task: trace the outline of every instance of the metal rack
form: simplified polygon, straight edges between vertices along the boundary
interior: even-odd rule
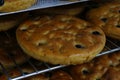
[[[59,6],[71,4],[81,2],[90,1],[88,0],[78,0],[74,1],[66,0],[37,0],[36,4],[35,4],[31,7],[27,9],[17,11],[4,13],[0,13],[0,16],[11,14],[23,12],[35,10],[40,9],[51,7]],[[0,0],[2,1],[4,0]],[[2,6],[2,5],[1,4],[1,6]]]
[[[36,61],[35,62],[37,62],[37,66],[44,66],[47,68],[40,70],[36,67],[36,63],[34,63],[34,60],[35,59],[28,59],[26,63],[28,63],[30,67],[31,66],[33,68],[34,72],[28,74],[24,74],[24,72],[22,72],[22,70],[20,66],[20,64],[19,66],[13,58],[11,58],[16,66],[16,67],[18,70],[19,72],[20,70],[21,76],[19,76],[15,78],[11,78],[11,77],[8,73],[4,66],[5,65],[0,64],[1,67],[3,72],[8,78],[8,80],[17,80],[25,78],[39,74],[49,72],[53,70],[63,68],[67,66],[65,65],[53,65],[38,61]],[[119,44],[120,41],[113,39],[107,38],[107,40],[106,45],[104,49],[101,53],[96,56],[96,57],[101,56],[107,54],[114,53],[112,52],[119,51],[120,49],[120,42]],[[12,29],[12,33],[11,31],[5,32],[0,32],[0,39],[3,39],[3,37],[6,37],[6,39],[10,40],[11,44],[14,44],[15,40],[14,42],[15,38],[15,34],[13,30]],[[0,41],[4,41],[2,40],[0,40]],[[15,45],[11,46],[14,47],[14,46]],[[26,58],[26,55],[25,56]]]
[[[16,66],[16,67],[21,74],[22,75],[15,78],[11,78],[11,77],[8,73],[4,66],[4,64],[3,66],[0,62],[0,66],[1,68],[3,73],[7,76],[8,80],[17,80],[25,78],[39,74],[49,72],[53,70],[63,68],[67,66],[65,65],[53,65],[46,63],[38,61],[35,62],[37,62],[37,66],[44,66],[47,68],[40,70],[36,67],[36,63],[34,63],[34,59],[28,59],[26,63],[28,63],[30,67],[31,66],[33,68],[34,72],[28,74],[24,74],[24,72],[22,72],[21,66],[17,64],[15,60],[12,58],[11,58],[13,62]],[[72,1],[58,0],[38,0],[36,4],[31,7],[27,9],[13,12],[5,13],[0,13],[0,17],[1,16],[9,14],[12,14],[22,12],[30,11],[38,9],[44,9],[42,8],[52,7],[64,5],[76,3],[81,2],[88,1],[90,0],[82,0],[76,1],[70,2]],[[107,39],[107,40],[105,48],[101,53],[96,56],[97,57],[107,54],[114,53],[112,52],[119,51],[120,49],[120,41],[114,39],[108,38]],[[13,28],[12,30],[5,32],[0,32],[0,39],[3,39],[1,40],[0,41],[2,43],[4,43],[3,37],[5,37],[5,39],[10,40],[10,41],[13,46],[11,47],[14,47],[14,40],[16,40],[15,35],[15,31]],[[6,44],[0,44],[0,46],[4,45],[8,45]],[[17,45],[18,47],[20,46],[18,45]],[[10,55],[9,57],[11,57]],[[25,56],[26,58],[26,55]]]

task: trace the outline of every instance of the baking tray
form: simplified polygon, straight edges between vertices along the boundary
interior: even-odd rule
[[[5,65],[0,64],[0,68],[1,67],[3,72],[8,78],[8,80],[20,80],[24,78],[25,78],[39,74],[49,72],[54,70],[59,69],[66,67],[66,65],[53,65],[43,62],[41,62],[31,58],[32,59],[28,59],[26,63],[30,65],[28,66],[30,66],[35,70],[33,70],[34,72],[28,74],[24,74],[24,72],[22,72],[21,65],[18,65],[15,61],[15,59],[11,58],[14,63],[16,66],[17,69],[19,69],[17,70],[21,72],[21,76],[15,77],[16,78],[11,78],[11,77],[8,73],[4,66]],[[97,57],[107,54],[108,54],[112,53],[116,51],[120,51],[120,41],[118,40],[113,39],[109,38],[108,37],[106,43],[105,47],[101,53],[96,56]],[[15,37],[15,30],[17,29],[13,29],[5,32],[0,32],[0,39],[6,39],[10,40],[11,44],[12,45],[14,45],[11,47],[14,47],[15,41],[17,41]],[[47,68],[39,70],[38,68],[40,66],[44,66]],[[1,44],[0,42],[1,45],[0,46],[4,45],[6,45],[1,43],[4,43],[5,40],[0,40]],[[17,43],[18,47],[19,47],[19,46]],[[36,67],[37,64],[38,67]],[[9,57],[11,57],[10,55]],[[26,55],[25,56],[26,58]]]
[[[21,72],[21,76],[15,77],[16,78],[11,78],[8,73],[4,66],[5,65],[0,64],[0,68],[1,67],[3,72],[8,78],[8,80],[19,80],[32,76],[43,73],[45,73],[58,69],[60,69],[68,66],[64,65],[53,65],[46,63],[38,61],[37,62],[36,60],[37,64],[41,64],[37,66],[46,66],[46,68],[41,70],[40,70],[36,67],[36,63],[34,63],[34,59],[28,59],[26,63],[30,65],[29,66],[33,67],[34,71],[34,72],[27,74],[25,74],[23,73],[21,68],[20,65],[16,64],[15,59],[11,58],[14,63],[15,64],[17,69]],[[33,10],[46,8],[51,7],[66,5],[77,3],[82,2],[88,1],[90,0],[85,0],[73,1],[57,0],[38,0],[36,4],[31,7],[27,9],[14,12],[4,13],[0,13],[0,16],[11,14],[22,12],[31,11]],[[112,52],[120,51],[120,41],[118,40],[113,39],[109,38],[107,38],[106,44],[104,49],[101,53],[96,56],[97,57],[107,54],[114,53]],[[5,38],[11,41],[11,45],[15,44],[14,43],[14,39],[15,40],[17,39],[12,37],[15,37],[15,30],[11,30],[4,32],[0,32],[0,39],[4,38],[2,37],[7,37]],[[0,40],[1,44],[2,42],[3,41],[5,40]],[[19,45],[18,46],[19,48]]]
[[[66,0],[37,0],[37,3],[35,4],[31,7],[27,9],[17,11],[4,13],[0,13],[0,16],[11,14],[23,12],[30,11],[38,9],[42,9],[50,7],[60,6],[65,5],[77,3],[81,2],[90,1],[88,0],[78,0],[74,1]]]

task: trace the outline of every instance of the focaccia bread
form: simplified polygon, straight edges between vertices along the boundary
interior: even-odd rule
[[[0,12],[11,12],[25,9],[30,7],[38,1],[36,0],[4,0],[4,4],[1,6],[0,7]]]
[[[5,31],[10,29],[16,26],[17,26],[28,17],[28,13],[20,13],[18,14],[14,14],[10,15],[0,16],[0,31]]]
[[[74,80],[118,80],[120,79],[119,74],[120,76],[120,65],[119,67],[120,63],[120,51],[118,52],[112,53],[110,54],[98,57],[87,63],[80,65],[72,66],[69,71],[70,71],[71,75],[72,76]]]
[[[41,61],[48,62],[54,64],[64,64],[68,65],[73,64],[73,65],[78,64],[80,64],[88,61],[94,58],[97,54],[101,52],[101,51],[104,47],[106,40],[105,36],[103,32],[100,28],[92,26],[92,25],[85,21],[78,18],[72,16],[62,15],[58,15],[54,16],[51,16],[39,17],[25,21],[24,23],[19,26],[16,32],[16,36],[19,44],[24,51],[26,53],[34,58],[39,60]]]
[[[106,35],[113,38],[120,39],[120,1],[118,2],[119,1],[114,1],[114,2],[102,4],[100,7],[93,9],[92,9],[88,12],[86,17],[88,21],[89,21],[95,24],[96,25],[97,25],[101,28],[102,28]]]
[[[101,79],[102,80],[120,80],[120,75],[119,77],[120,73],[120,65],[119,65],[115,67],[110,67],[107,71],[103,76]]]

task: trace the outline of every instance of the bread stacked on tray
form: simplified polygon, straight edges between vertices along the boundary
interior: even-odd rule
[[[52,71],[49,73],[44,73],[33,76],[26,78],[20,80],[120,80],[120,75],[119,77],[120,73],[120,50],[119,52],[115,52],[110,54],[108,54],[95,58],[91,61],[90,62],[78,65],[69,66],[65,68],[60,70],[61,69]],[[22,75],[26,74],[30,74],[30,73],[34,72],[34,68],[31,66],[27,64],[28,65],[23,65],[19,67],[22,69],[22,73],[23,73]],[[14,68],[16,69],[10,69],[12,70],[8,71],[9,75],[11,78],[15,78],[21,76],[21,70],[20,72],[18,68]],[[5,74],[1,74],[3,75],[0,75],[0,80],[8,80],[7,76]],[[40,66],[38,67],[42,67],[44,66]]]
[[[51,73],[48,73],[50,74],[44,73],[33,76],[22,79],[20,80],[73,80],[73,79],[70,75],[70,74],[65,71],[61,70],[54,70],[56,71],[52,71]],[[34,72],[34,70],[31,66],[27,65],[23,65],[25,66],[21,66],[22,72],[24,74],[28,74]],[[15,78],[19,76],[21,76],[21,75],[20,71],[16,68],[14,69],[13,69],[9,71],[8,70],[9,75],[11,78]],[[0,80],[8,80],[7,76],[3,74],[3,75],[0,76]]]
[[[118,51],[119,52],[115,52],[111,54],[107,54],[97,58],[95,58],[91,61],[89,63],[85,63],[81,65],[72,66],[69,71],[70,71],[71,75],[72,76],[74,80],[120,80],[120,76],[119,78],[120,72],[120,52]],[[97,25],[97,27],[99,27],[104,31],[105,35],[114,39],[120,39],[120,27],[119,29],[120,21],[120,2],[116,1],[111,1],[113,2],[107,3],[109,2],[101,4],[96,8],[91,8],[88,12],[87,10],[86,20],[95,25]]]
[[[0,7],[0,11],[3,15],[5,12],[5,15],[8,11],[8,13],[16,11],[23,10],[30,7],[38,1],[36,0],[3,0],[3,3]],[[19,25],[24,19],[26,19],[27,16],[28,18],[28,13],[17,13],[19,14],[14,14],[8,15],[0,16],[0,31],[5,31],[10,29],[14,27]]]
[[[16,14],[8,15],[0,16],[0,31],[5,31],[10,29],[16,26],[17,26],[28,17],[28,13],[18,13],[20,14]]]
[[[11,34],[11,33],[9,34],[9,33],[5,35],[3,35],[3,33],[5,34],[4,31],[6,31],[12,28],[17,26],[27,17],[28,13],[19,13],[21,14],[16,14],[4,16],[0,16],[0,43],[1,41],[0,46],[0,64],[2,64],[4,68],[8,69],[9,68],[16,66],[16,64],[21,64],[25,62],[26,62],[27,58],[25,58],[25,56],[23,52],[17,43],[15,35],[13,38],[13,34],[10,38],[10,36],[7,36]],[[2,69],[0,67],[0,73]],[[13,33],[14,31],[11,32]],[[14,61],[15,59],[15,63]]]
[[[89,21],[94,24],[98,26],[105,32],[106,36],[112,37],[113,38],[120,39],[120,1],[113,1],[115,2],[107,3],[103,4],[97,8],[92,9],[88,12],[86,17],[88,21]]]
[[[42,74],[27,78],[24,80],[38,80],[36,79],[43,80],[110,80],[108,79],[116,80],[120,80],[119,76],[120,66],[120,52],[113,53],[109,55],[105,55],[97,58],[95,58],[103,49],[105,46],[106,40],[106,36],[108,36],[116,39],[120,39],[119,35],[120,15],[120,4],[116,2],[112,2],[114,3],[109,3],[101,4],[96,8],[95,9],[91,8],[88,12],[83,9],[85,9],[85,6],[82,7],[82,12],[83,11],[87,12],[87,15],[84,15],[86,19],[84,20],[78,17],[75,16],[81,13],[81,9],[81,8],[76,8],[77,11],[75,13],[73,12],[75,8],[74,9],[68,8],[61,10],[60,7],[42,10],[40,11],[34,11],[38,13],[31,12],[33,13],[31,14],[36,14],[37,16],[36,17],[32,16],[26,20],[22,20],[23,22],[17,27],[16,32],[16,38],[18,42],[19,45],[24,52],[25,53],[35,59],[43,62],[48,63],[55,65],[57,64],[64,65],[72,65],[64,71],[62,70],[53,71],[51,76],[49,76],[49,77],[44,74]],[[11,66],[11,61],[6,54],[8,54],[7,49],[3,49],[3,47],[0,47],[1,56],[0,57],[1,64],[6,67]],[[21,58],[19,57],[21,54],[16,53],[17,48],[15,51],[13,50],[11,55],[19,65],[20,64],[26,62],[26,59],[23,59],[23,55]],[[13,77],[21,76],[21,74],[18,70],[14,69],[11,71],[10,69],[10,73],[9,75]],[[27,74],[34,72],[34,71],[28,68],[21,68],[24,69],[22,73],[29,73]],[[0,79],[6,80],[7,79],[6,75],[2,75],[1,74]],[[11,27],[10,27],[6,29],[1,29],[1,31],[4,31],[10,29]],[[17,24],[12,22],[12,27],[15,25]],[[12,20],[14,21],[18,20],[16,18]],[[38,14],[45,14],[44,16]],[[10,64],[9,66],[8,64],[8,60]],[[19,59],[21,60],[23,61],[19,61]],[[10,51],[9,48],[8,51]]]
[[[25,55],[17,43],[15,36],[14,34],[13,36],[14,31],[10,32],[6,33],[8,34],[0,32],[0,64],[6,69],[11,68],[15,66],[17,65],[15,64],[19,65],[25,63],[29,58],[29,57]],[[0,69],[0,73],[2,71],[1,67]]]
[[[38,1],[36,0],[4,0],[3,6],[2,4],[0,7],[0,12],[12,12],[16,11],[23,10],[30,7],[36,3]]]
[[[118,52],[113,53],[106,55],[104,55],[100,57],[98,57],[92,60],[91,62],[80,65],[72,66],[70,70],[69,70],[71,74],[71,76],[72,76],[74,80],[120,80],[120,75],[119,77],[120,73],[120,51]]]
[[[28,12],[24,13],[20,13],[7,15],[1,16],[0,17],[0,43],[1,41],[0,46],[0,64],[6,69],[11,68],[15,66],[16,66],[17,63],[19,65],[25,63],[27,60],[28,59],[23,52],[19,46],[16,40],[16,37],[14,33],[15,33],[15,30],[12,30],[9,32],[10,29],[16,27],[28,17]],[[14,11],[13,8],[10,8],[11,6],[14,7],[18,6],[13,4],[19,4],[17,3],[21,1],[20,0],[16,1],[18,0],[3,0],[5,1],[3,5],[1,6],[0,7],[0,12],[4,12],[5,9],[5,13],[6,12],[9,12],[7,11],[6,10],[9,8],[10,9]],[[0,73],[2,69],[0,67]],[[6,6],[8,7],[7,9]],[[22,5],[21,6],[22,8]]]
[[[57,15],[53,16],[50,16],[38,17],[27,20],[20,25],[17,30],[16,33],[17,40],[19,44],[25,53],[31,56],[36,59],[53,64],[57,64],[74,65],[83,63],[88,61],[92,59],[98,54],[101,52],[105,45],[106,40],[105,36],[103,32],[100,28],[93,25],[81,19],[77,18],[73,16],[65,15]]]

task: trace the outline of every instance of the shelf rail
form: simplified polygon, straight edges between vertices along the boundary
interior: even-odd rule
[[[66,65],[52,65],[51,67],[51,64],[49,64],[42,62],[38,61],[37,64],[37,66],[41,66],[42,65],[46,66],[46,68],[41,70],[37,69],[36,65],[33,60],[29,59],[27,59],[27,63],[34,69],[34,72],[28,74],[24,74],[24,73],[21,68],[20,65],[19,66],[11,55],[8,56],[12,59],[13,62],[16,66],[18,70],[19,72],[20,70],[21,76],[19,76],[15,78],[11,78],[11,77],[7,72],[7,71],[4,66],[4,64],[3,66],[0,62],[0,66],[2,70],[2,71],[8,78],[8,80],[17,80],[26,78],[32,76],[43,73],[50,72],[50,71],[66,67]],[[120,51],[120,41],[113,39],[107,38],[106,44],[105,47],[101,53],[96,56],[97,57],[107,54],[114,53],[112,52]],[[3,41],[6,41],[1,39],[3,39],[4,36],[6,40],[7,39],[11,42],[13,48],[15,46],[13,44],[15,43],[13,39],[17,39],[15,37],[15,33],[11,34],[11,32],[0,32],[0,40],[1,42],[0,47],[3,45],[7,45],[5,44],[1,44],[6,42]],[[26,55],[25,56],[26,58]]]

